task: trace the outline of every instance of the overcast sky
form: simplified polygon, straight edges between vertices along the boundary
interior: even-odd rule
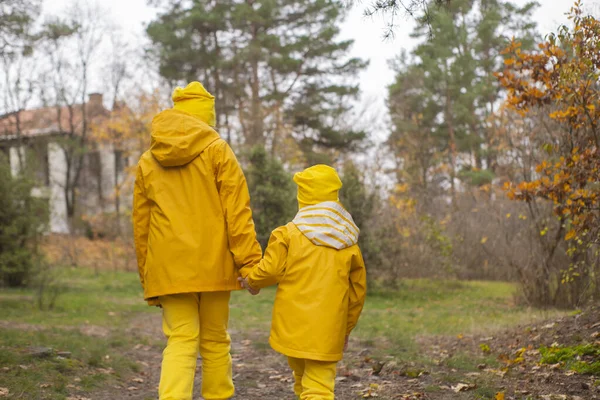
[[[403,19],[398,22],[398,27],[392,40],[383,41],[383,35],[385,28],[385,21],[380,17],[367,18],[363,16],[364,7],[369,4],[372,0],[362,0],[351,10],[349,16],[342,27],[341,38],[353,38],[355,42],[353,49],[353,55],[370,60],[369,68],[361,74],[360,81],[364,101],[378,104],[383,109],[386,92],[386,87],[393,81],[393,73],[388,66],[388,60],[392,58],[403,49],[409,49],[416,43],[408,36],[413,27],[413,22],[408,18]],[[144,27],[156,14],[157,10],[148,6],[146,0],[101,0],[100,5],[110,11],[110,18],[115,20],[117,24],[123,27],[132,41],[142,40],[144,33]],[[561,24],[567,22],[565,14],[573,4],[573,0],[537,0],[542,4],[535,13],[534,17],[542,34],[546,34],[554,30]],[[72,0],[43,0],[44,14],[60,14],[60,10]],[[584,7],[595,15],[600,15],[600,0],[589,0],[584,2]],[[512,0],[522,6],[528,0]]]

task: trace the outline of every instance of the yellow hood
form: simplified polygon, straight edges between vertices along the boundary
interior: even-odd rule
[[[162,112],[155,116],[152,123],[152,131],[151,152],[155,159],[164,167],[173,167],[185,165],[192,161],[198,156],[212,143],[219,138],[218,133],[207,124],[197,118],[186,112],[174,109],[170,109]]]

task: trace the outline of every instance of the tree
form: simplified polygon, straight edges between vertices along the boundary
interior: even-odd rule
[[[230,138],[242,138],[248,148],[258,145],[268,146],[274,154],[289,135],[304,141],[306,152],[313,151],[319,146],[330,147],[348,146],[364,138],[364,133],[337,130],[334,125],[347,108],[348,100],[358,95],[358,85],[348,84],[366,65],[365,61],[347,56],[353,41],[336,39],[339,33],[338,23],[346,16],[341,2],[332,0],[320,1],[245,1],[159,2],[167,4],[164,13],[148,26],[147,32],[153,44],[151,52],[158,62],[161,75],[172,82],[199,79],[217,96],[220,117],[218,123],[224,126]]]
[[[250,165],[247,171],[247,175],[254,220],[256,224],[257,236],[259,241],[265,250],[272,230],[291,221],[297,209],[296,190],[291,175],[287,173],[280,162],[266,152],[264,148],[258,146],[251,150],[250,158]]]
[[[0,55],[4,56],[7,53],[23,51],[23,47],[27,42],[23,40],[31,37],[30,29],[39,14],[41,0],[3,0],[0,4]]]
[[[380,227],[372,226],[372,219],[378,199],[375,193],[369,190],[364,181],[364,176],[356,165],[352,161],[347,161],[344,166],[342,173],[342,178],[343,186],[340,192],[340,200],[352,216],[356,224],[360,228],[359,243],[366,265],[379,265],[381,257],[380,252],[380,248],[374,236],[374,231]]]
[[[10,287],[22,286],[28,283],[38,251],[37,246],[46,226],[48,218],[48,206],[43,199],[32,196],[32,189],[35,183],[23,173],[13,177],[9,162],[4,156],[0,155],[0,283]]]
[[[158,91],[150,93],[142,92],[129,94],[127,103],[115,99],[110,113],[107,117],[92,122],[90,142],[97,145],[104,145],[112,150],[114,163],[113,189],[112,198],[114,208],[117,237],[121,234],[121,218],[123,214],[123,194],[128,192],[135,176],[135,169],[127,165],[126,161],[143,153],[150,145],[152,119],[162,108],[161,100]],[[99,215],[102,219],[106,220],[107,215]]]
[[[372,16],[376,14],[382,14],[388,18],[386,33],[385,38],[393,37],[397,24],[397,20],[400,13],[405,14],[413,18],[421,18],[425,20],[430,27],[433,19],[430,11],[432,6],[440,7],[449,5],[451,0],[377,0],[372,3],[371,6],[367,7],[364,12],[366,16]],[[417,15],[418,13],[423,15]]]
[[[87,99],[90,80],[90,72],[103,39],[103,26],[102,13],[94,6],[74,2],[67,12],[68,17],[66,21],[57,19],[51,20],[44,25],[43,32],[46,55],[48,57],[50,69],[44,72],[43,80],[49,82],[49,87],[42,88],[43,102],[55,108],[56,112],[56,124],[60,137],[58,142],[62,151],[66,167],[64,180],[58,183],[63,187],[67,213],[72,230],[77,209],[78,193],[81,183],[81,177],[90,140],[91,121],[105,113],[104,107],[100,105],[93,106],[89,104]]]
[[[553,140],[543,145],[548,155],[536,168],[534,179],[517,183],[507,183],[506,188],[509,198],[526,202],[530,208],[536,208],[540,201],[550,201],[560,225],[556,233],[559,240],[563,234],[568,246],[567,253],[571,259],[570,267],[561,271],[561,281],[574,288],[573,296],[569,299],[570,305],[575,305],[590,294],[589,280],[595,278],[593,288],[595,296],[600,294],[598,251],[597,246],[600,242],[600,190],[598,186],[600,179],[600,133],[598,128],[600,112],[600,90],[598,83],[600,76],[600,22],[592,16],[584,16],[579,0],[571,10],[570,18],[573,22],[573,29],[562,26],[556,34],[551,34],[546,41],[540,43],[538,52],[523,50],[521,43],[515,40],[506,48],[505,70],[497,74],[500,82],[508,91],[507,106],[525,118],[541,110],[553,121],[556,130]],[[554,284],[552,272],[545,268],[546,285]]]
[[[23,142],[22,131],[21,114],[29,105],[35,94],[36,63],[33,57],[33,49],[38,37],[33,31],[33,26],[39,11],[40,1],[22,0],[9,0],[0,3],[0,61],[3,67],[1,75],[3,86],[3,101],[2,108],[6,111],[8,119],[13,126],[11,130],[16,136],[18,164],[21,169],[25,168],[23,153],[21,149]]]
[[[430,29],[425,18],[419,20],[413,36],[423,40],[410,56],[402,55],[395,65],[398,80],[390,87],[389,104],[394,130],[389,140],[391,147],[397,150],[397,157],[402,166],[403,175],[400,180],[422,189],[440,186],[440,179],[444,177],[452,199],[456,198],[456,185],[459,178],[479,185],[490,182],[494,175],[495,163],[493,126],[488,121],[503,94],[497,82],[490,81],[490,75],[502,68],[502,51],[510,33],[523,38],[528,45],[534,35],[535,24],[530,22],[530,15],[536,4],[531,2],[520,9],[508,2],[492,0],[453,0],[447,8],[432,11],[435,22]]]

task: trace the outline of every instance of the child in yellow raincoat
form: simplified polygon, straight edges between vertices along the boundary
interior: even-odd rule
[[[146,299],[150,305],[161,305],[163,313],[163,329],[168,341],[164,351],[159,389],[160,400],[191,400],[198,352],[202,358],[202,394],[205,399],[228,399],[234,395],[228,326],[230,290],[241,289],[238,279],[241,271],[248,270],[260,260],[262,253],[256,235],[249,203],[249,193],[242,170],[231,149],[213,128],[215,124],[214,97],[198,82],[192,82],[186,88],[176,88],[173,94],[174,107],[156,115],[152,123],[152,140],[150,149],[142,155],[138,164],[134,190],[133,221],[135,243],[140,277]]]
[[[255,295],[261,288],[278,283],[272,318],[270,344],[273,349],[287,356],[295,379],[294,392],[301,400],[334,399],[334,387],[337,362],[342,359],[347,339],[357,322],[363,307],[366,291],[366,272],[361,252],[357,244],[359,231],[351,216],[338,201],[338,192],[342,184],[335,170],[325,165],[317,165],[295,175],[294,180],[298,185],[298,200],[300,209],[293,221],[273,231],[263,259],[241,282]]]

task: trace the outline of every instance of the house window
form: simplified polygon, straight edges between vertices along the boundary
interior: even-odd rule
[[[25,158],[26,160],[27,167],[32,174],[38,184],[46,186],[50,186],[49,166],[48,143],[44,140],[36,140],[29,146],[28,153]]]
[[[10,148],[7,146],[0,146],[0,162],[4,162],[10,164]]]

